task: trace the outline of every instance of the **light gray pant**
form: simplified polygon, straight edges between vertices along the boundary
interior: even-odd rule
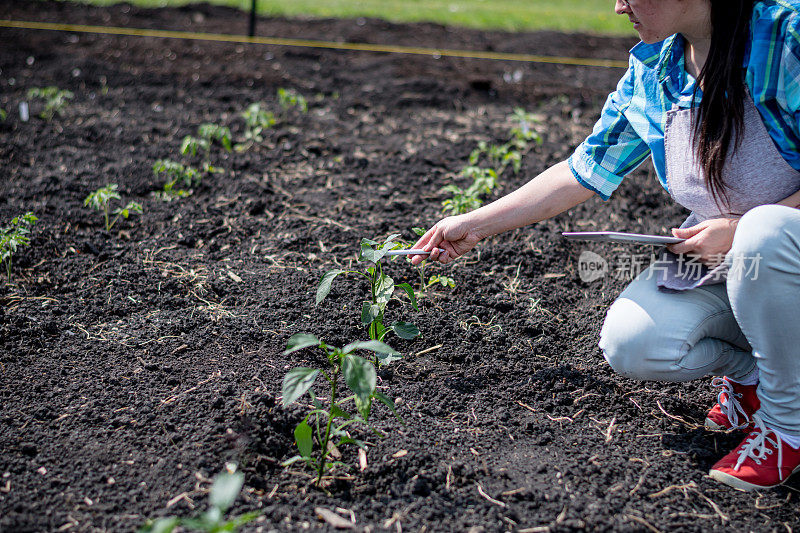
[[[740,219],[731,250],[725,257],[731,270],[727,282],[674,293],[661,292],[657,289],[656,277],[647,269],[631,282],[609,309],[601,331],[599,345],[612,368],[624,376],[641,380],[686,381],[709,375],[725,375],[735,380],[744,376],[757,365],[761,374],[757,392],[761,402],[760,414],[767,426],[790,435],[800,436],[800,209],[765,204],[750,210]]]

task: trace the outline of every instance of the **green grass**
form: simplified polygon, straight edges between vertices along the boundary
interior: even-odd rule
[[[361,17],[373,17],[400,22],[430,21],[450,25],[484,29],[497,29],[513,31],[548,29],[572,32],[586,32],[619,35],[635,35],[626,17],[614,15],[613,0],[290,0],[258,0],[259,12],[266,15],[301,16],[346,18]],[[176,6],[189,4],[192,0],[127,0],[132,4],[144,7]],[[208,0],[211,4],[225,5],[249,10],[250,0]],[[84,3],[99,5],[115,4],[118,0],[78,0]]]

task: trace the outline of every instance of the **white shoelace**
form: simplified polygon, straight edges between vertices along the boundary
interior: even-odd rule
[[[751,421],[750,417],[745,411],[738,400],[743,395],[740,393],[735,393],[732,385],[729,381],[719,377],[715,377],[712,381],[712,386],[723,389],[718,394],[717,399],[722,411],[728,418],[733,428],[737,429],[747,426]],[[740,423],[740,412],[744,421]],[[723,402],[723,394],[727,397]]]
[[[782,441],[780,436],[774,431],[766,427],[760,417],[754,413],[753,418],[756,428],[745,441],[746,444],[738,451],[739,457],[734,468],[737,472],[747,458],[752,458],[757,465],[760,465],[762,460],[766,459],[767,455],[771,455],[774,451],[770,446],[774,446],[778,451],[778,460],[777,465],[779,476],[779,480],[783,481],[782,462]],[[767,437],[770,433],[775,436],[775,440]]]

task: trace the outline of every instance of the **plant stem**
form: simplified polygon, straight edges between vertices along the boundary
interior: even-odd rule
[[[106,231],[110,231],[109,216],[109,206],[107,201],[104,207],[104,215],[105,221]]]
[[[331,381],[331,396],[329,413],[328,414],[329,418],[324,439],[324,441],[320,444],[322,445],[320,461],[316,484],[319,488],[324,471],[325,465],[325,460],[328,450],[328,444],[330,436],[333,418],[332,411],[336,401],[337,386],[338,378],[338,367],[334,365]]]

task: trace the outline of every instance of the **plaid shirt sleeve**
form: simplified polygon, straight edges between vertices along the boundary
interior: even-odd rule
[[[577,180],[585,187],[595,192],[604,200],[608,200],[613,191],[619,186],[625,176],[635,170],[650,154],[650,149],[647,144],[635,130],[625,113],[634,95],[636,72],[636,67],[632,58],[628,71],[619,83],[615,92],[609,95],[602,111],[601,117],[595,125],[592,133],[575,151],[568,161],[570,169]]]

